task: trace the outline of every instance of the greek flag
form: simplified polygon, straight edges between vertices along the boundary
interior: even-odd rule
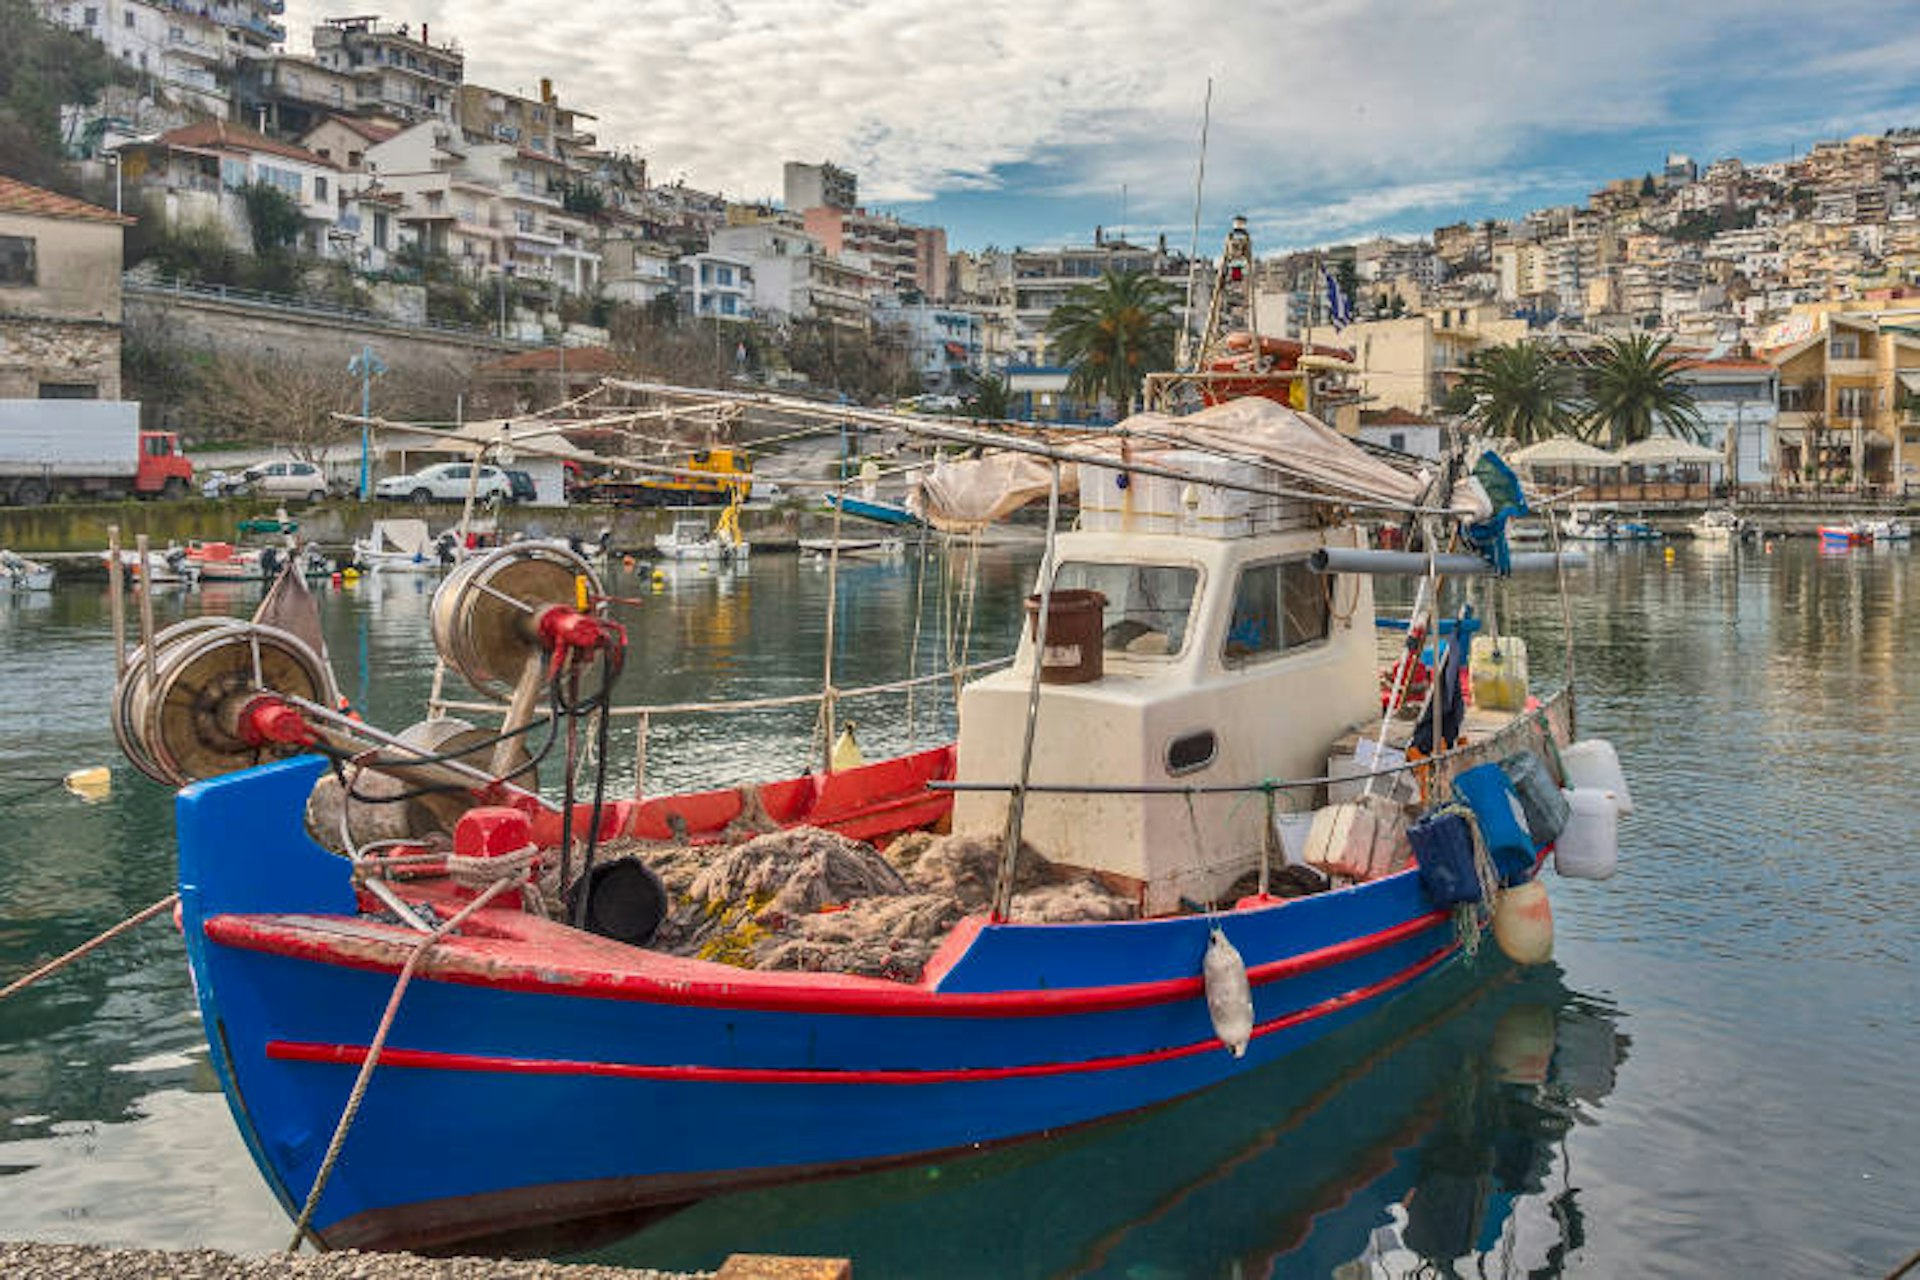
[[[1352,301],[1340,288],[1338,281],[1331,271],[1323,268],[1322,272],[1326,295],[1329,321],[1337,331],[1353,321]]]

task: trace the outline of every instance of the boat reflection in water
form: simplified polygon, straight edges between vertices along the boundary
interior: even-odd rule
[[[1567,990],[1556,967],[1520,971],[1485,953],[1469,969],[1495,964],[1506,972],[1492,981],[1455,971],[1407,998],[1397,1035],[1382,1037],[1383,1019],[1351,1027],[1254,1075],[1144,1115],[956,1162],[723,1197],[701,1203],[592,1256],[589,1260],[674,1268],[712,1267],[730,1251],[850,1256],[858,1273],[928,1277],[1122,1276],[1151,1280],[1206,1276],[1558,1276],[1585,1241],[1578,1180],[1563,1140],[1610,1092],[1628,1045],[1610,1006]]]

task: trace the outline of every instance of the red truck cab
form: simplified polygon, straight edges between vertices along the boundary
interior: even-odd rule
[[[192,492],[192,464],[182,450],[177,433],[143,430],[139,433],[140,450],[134,485],[135,492],[142,496],[158,495],[170,498],[184,497]]]

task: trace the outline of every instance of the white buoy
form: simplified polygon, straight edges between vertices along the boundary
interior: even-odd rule
[[[1550,905],[1545,887],[1536,879],[1501,891],[1496,902],[1493,919],[1493,929],[1495,940],[1501,951],[1516,964],[1528,966],[1544,963],[1551,958],[1553,946],[1553,925]]]
[[[1243,1057],[1253,1026],[1253,1008],[1250,987],[1242,957],[1218,927],[1212,930],[1203,962],[1203,972],[1210,1016],[1216,1034],[1235,1058]]]

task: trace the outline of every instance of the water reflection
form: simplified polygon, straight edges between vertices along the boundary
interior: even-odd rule
[[[1580,1193],[1565,1138],[1574,1125],[1590,1121],[1613,1086],[1628,1045],[1608,1004],[1569,992],[1553,968],[1525,973],[1483,956],[1479,974],[1455,974],[1305,1052],[1228,1086],[1144,1116],[957,1162],[721,1198],[698,1205],[590,1258],[630,1265],[709,1268],[734,1249],[852,1256],[857,1273],[921,1277],[1346,1275],[1558,1275],[1584,1239]]]

